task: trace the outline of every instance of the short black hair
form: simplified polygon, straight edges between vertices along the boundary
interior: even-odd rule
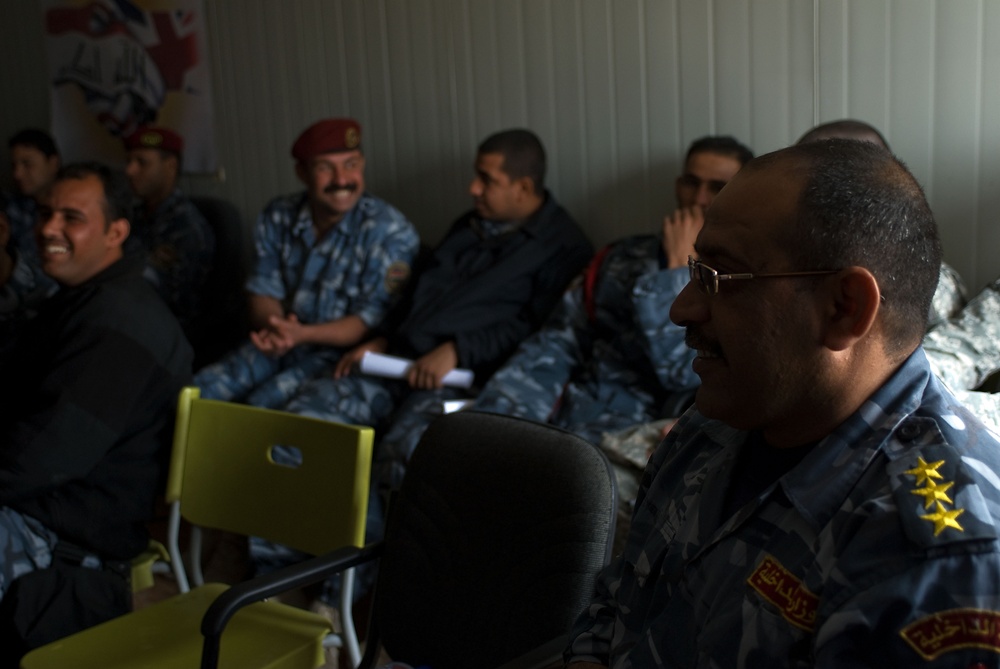
[[[851,266],[865,267],[873,274],[885,299],[882,309],[886,351],[891,356],[907,356],[920,342],[926,329],[930,304],[938,282],[942,253],[936,223],[921,186],[903,163],[889,152],[871,142],[835,138],[796,145],[756,160],[749,167],[754,170],[770,162],[772,156],[791,157],[802,164],[795,170],[806,178],[798,205],[798,221],[786,241],[788,256],[796,259],[798,268],[806,270],[837,270]]]
[[[851,139],[863,141],[869,141],[887,150],[891,150],[887,142],[881,132],[873,126],[865,122],[853,119],[841,119],[820,124],[806,132],[796,143],[800,144],[808,142],[834,138]]]
[[[40,129],[34,128],[26,128],[17,132],[8,139],[8,148],[11,149],[16,146],[29,146],[37,149],[48,158],[59,155],[57,147],[52,137],[46,132]]]
[[[705,136],[695,140],[689,147],[685,156],[685,166],[693,155],[700,153],[712,153],[735,158],[742,166],[754,158],[753,152],[746,146],[731,136],[727,135],[720,136]]]
[[[503,156],[503,170],[512,180],[527,177],[531,179],[535,192],[540,195],[543,191],[546,168],[546,155],[542,143],[534,133],[526,129],[510,129],[492,134],[480,144],[478,150],[479,154],[497,153]]]
[[[56,177],[55,182],[73,179],[80,180],[93,176],[98,178],[102,183],[104,194],[104,202],[102,206],[108,225],[115,220],[123,218],[131,222],[133,218],[133,195],[130,189],[128,182],[123,173],[104,164],[92,161],[74,163],[61,168]]]

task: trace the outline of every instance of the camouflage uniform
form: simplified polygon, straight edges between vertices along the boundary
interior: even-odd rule
[[[397,278],[406,276],[419,247],[419,236],[404,215],[385,202],[366,193],[338,225],[317,242],[305,193],[278,198],[270,203],[258,219],[256,241],[258,259],[256,269],[246,284],[248,292],[280,299],[286,312],[295,314],[302,323],[323,323],[351,315],[359,316],[369,327],[379,323],[399,286]],[[338,348],[308,345],[298,346],[280,358],[268,357],[248,342],[219,361],[202,369],[194,378],[204,397],[238,401],[271,408],[283,408],[302,382],[330,369],[343,352]]]
[[[957,315],[964,306],[967,299],[966,290],[961,278],[957,271],[946,263],[942,263],[940,268],[938,285],[934,294],[929,312],[928,328],[933,327]]]
[[[10,584],[22,575],[36,570],[48,568],[52,563],[53,550],[58,541],[57,535],[32,517],[23,515],[3,505],[0,509],[0,599],[2,599]]]
[[[211,227],[192,202],[175,189],[151,216],[138,215],[135,227],[145,252],[146,262],[144,277],[153,285],[186,330],[190,324],[198,315],[202,290],[212,266],[216,239]]]
[[[962,309],[958,316],[930,330],[924,340],[924,347],[933,370],[948,386],[957,390],[970,390],[978,387],[992,374],[1000,369],[1000,278],[985,288]]]
[[[659,237],[637,236],[617,242],[596,257],[583,279],[567,292],[543,328],[528,339],[485,386],[474,404],[477,409],[519,416],[564,427],[598,444],[603,432],[610,432],[657,419],[669,393],[697,387],[699,380],[690,367],[695,352],[684,344],[684,330],[669,321],[669,309],[674,299],[690,279],[687,267],[667,271]]]
[[[567,654],[570,660],[597,662],[616,669],[659,666],[686,667],[1000,666],[1000,548],[997,531],[1000,501],[1000,443],[933,378],[922,351],[917,350],[858,411],[817,444],[792,468],[728,517],[721,511],[741,447],[750,435],[689,410],[659,448],[645,471],[626,551],[600,577],[594,600],[577,622]]]
[[[5,212],[10,223],[11,237],[16,256],[13,272],[4,289],[13,296],[8,302],[8,313],[13,306],[29,315],[33,313],[41,302],[55,292],[58,286],[54,280],[43,272],[35,234],[35,228],[37,221],[37,204],[32,198],[21,196],[14,196],[8,201]]]

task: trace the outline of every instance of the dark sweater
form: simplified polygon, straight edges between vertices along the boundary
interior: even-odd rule
[[[547,192],[545,202],[524,224],[512,232],[492,237],[483,237],[477,230],[477,218],[474,211],[463,215],[452,226],[412,285],[411,294],[391,311],[382,329],[389,337],[389,353],[406,357],[419,357],[447,341],[455,341],[459,366],[473,369],[479,383],[484,382],[528,334],[537,329],[559,299],[569,281],[581,271],[593,253],[592,246],[575,221]]]
[[[178,390],[190,380],[192,352],[177,322],[151,286],[141,276],[141,264],[131,258],[117,262],[81,286],[63,288],[45,303],[0,364],[0,503],[39,520],[63,539],[110,558],[126,559],[142,551],[147,541],[145,522],[150,518],[155,500],[162,493]]]

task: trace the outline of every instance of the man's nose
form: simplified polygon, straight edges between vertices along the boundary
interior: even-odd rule
[[[670,308],[669,316],[672,322],[679,326],[684,327],[694,323],[701,323],[708,320],[709,298],[691,280],[682,290],[675,299]]]
[[[469,187],[469,194],[474,197],[479,197],[482,193],[482,182],[480,178],[474,177],[471,181]]]

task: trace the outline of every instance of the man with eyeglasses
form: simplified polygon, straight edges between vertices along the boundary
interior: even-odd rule
[[[698,352],[692,367],[701,379],[695,401],[654,454],[646,469],[625,551],[600,575],[593,600],[578,620],[565,656],[570,667],[685,667],[1000,666],[1000,477],[1000,442],[935,379],[920,345],[942,257],[936,226],[918,182],[891,154],[868,143],[835,139],[791,147],[751,161],[713,202],[689,263],[690,281],[671,307],[671,320],[686,329],[686,343]]]
[[[600,251],[578,281],[569,289],[541,330],[525,340],[517,351],[485,386],[476,401],[476,409],[515,415],[564,427],[596,443],[608,434],[662,418],[663,408],[670,394],[692,389],[699,382],[689,367],[693,354],[683,343],[683,330],[668,322],[669,305],[687,281],[687,261],[711,200],[753,155],[749,149],[729,136],[708,136],[695,141],[687,151],[683,172],[674,185],[679,209],[664,218],[662,235],[639,235],[620,240]]]

